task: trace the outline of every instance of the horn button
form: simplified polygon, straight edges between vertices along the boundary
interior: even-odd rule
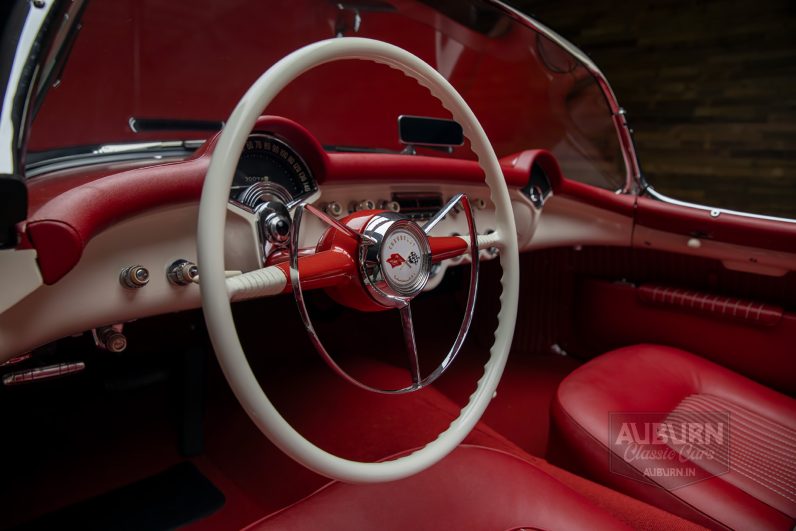
[[[365,238],[360,248],[360,269],[363,282],[368,292],[376,302],[386,307],[401,307],[422,291],[430,276],[432,262],[430,246],[426,234],[416,223],[392,213],[386,212],[372,217],[363,229]]]

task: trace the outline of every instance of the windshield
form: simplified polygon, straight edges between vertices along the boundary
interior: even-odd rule
[[[555,153],[568,177],[611,189],[621,188],[626,176],[612,114],[596,80],[579,61],[561,47],[494,6],[479,1],[443,2],[436,7],[413,1],[370,1],[339,3],[322,0],[287,0],[270,2],[195,0],[189,2],[105,0],[87,4],[81,30],[59,83],[50,90],[32,126],[29,150],[40,152],[79,146],[157,140],[204,139],[214,133],[208,123],[224,121],[250,84],[273,63],[303,45],[341,35],[375,38],[402,46],[431,64],[452,83],[474,110],[500,157],[528,149],[545,148]],[[307,128],[326,146],[400,150],[396,118],[400,115],[449,117],[422,86],[385,66],[355,60],[328,64],[306,73],[288,87],[264,112],[292,118]],[[175,121],[172,127],[135,132],[130,119]],[[457,148],[452,156],[473,157],[468,148]],[[203,121],[195,127],[175,120]]]

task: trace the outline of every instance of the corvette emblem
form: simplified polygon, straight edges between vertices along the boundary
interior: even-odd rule
[[[388,263],[394,268],[399,266],[405,263],[406,261],[401,255],[397,253],[393,253],[386,261]]]

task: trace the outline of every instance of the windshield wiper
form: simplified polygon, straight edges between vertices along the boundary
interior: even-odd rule
[[[141,118],[131,117],[128,121],[129,126],[132,131],[136,133],[162,131],[220,131],[224,125],[224,121],[174,119],[168,118]]]
[[[157,150],[177,149],[194,150],[203,144],[204,140],[180,140],[176,141],[161,141],[106,144],[98,146],[89,152],[93,154],[108,154],[132,152],[143,152]]]
[[[181,159],[188,157],[206,141],[203,140],[182,140],[178,141],[158,141],[81,146],[38,152],[29,152],[25,169],[25,175],[29,178],[54,171],[95,164],[151,159],[156,160],[170,159],[174,158]]]

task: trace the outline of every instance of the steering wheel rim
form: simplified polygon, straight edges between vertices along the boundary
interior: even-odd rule
[[[234,109],[217,142],[202,190],[197,233],[198,264],[201,271],[201,299],[211,341],[224,374],[238,400],[257,427],[278,447],[293,459],[319,474],[346,482],[365,483],[391,481],[410,476],[431,466],[449,454],[469,433],[481,417],[495,392],[507,360],[516,321],[519,286],[519,263],[515,224],[509,194],[497,158],[484,130],[465,101],[442,75],[413,54],[389,43],[364,38],[344,37],[317,42],[296,50],[273,65],[252,85]],[[500,248],[499,260],[502,268],[500,306],[494,344],[476,390],[458,416],[436,439],[410,454],[389,461],[363,462],[345,459],[324,450],[306,439],[284,419],[261,388],[248,363],[235,328],[225,276],[224,235],[228,194],[237,161],[247,138],[264,109],[289,83],[306,71],[329,62],[347,59],[369,60],[398,70],[428,89],[461,125],[484,172],[496,213],[496,229],[488,245]]]

